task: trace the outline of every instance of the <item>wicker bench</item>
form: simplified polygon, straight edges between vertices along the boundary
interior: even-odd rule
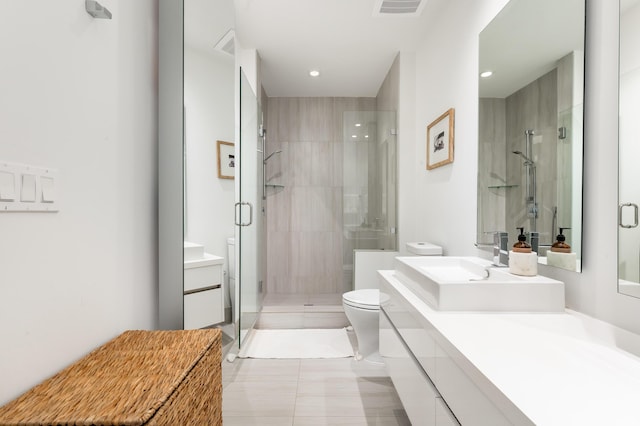
[[[222,425],[221,330],[204,330],[166,331],[127,331],[6,405],[0,408],[0,425]]]

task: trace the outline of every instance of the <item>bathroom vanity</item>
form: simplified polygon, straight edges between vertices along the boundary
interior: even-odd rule
[[[416,291],[417,283],[399,271],[379,271],[381,292],[389,296],[389,301],[381,305],[380,324],[380,351],[412,425],[589,425],[640,424],[640,358],[631,353],[640,353],[640,340],[637,336],[609,324],[569,310],[561,312],[454,311],[438,310]]]
[[[224,294],[222,272],[224,258],[206,253],[202,245],[184,241],[184,330],[196,329],[210,326],[224,321]]]

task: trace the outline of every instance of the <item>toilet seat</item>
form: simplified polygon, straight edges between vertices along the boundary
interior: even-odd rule
[[[348,292],[343,294],[343,303],[349,306],[361,309],[370,310],[379,310],[380,306],[381,298],[385,298],[388,299],[388,296],[380,293],[379,289],[362,289]]]

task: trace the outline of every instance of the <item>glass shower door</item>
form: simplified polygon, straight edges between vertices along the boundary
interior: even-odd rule
[[[394,111],[346,111],[343,115],[343,262],[345,280],[353,279],[354,250],[397,250],[397,191],[396,178],[397,168],[396,116]],[[353,282],[345,282],[345,289],[353,288]]]
[[[236,260],[238,275],[237,285],[238,323],[238,345],[241,346],[248,332],[254,325],[261,308],[260,261],[259,251],[262,219],[261,196],[260,188],[261,168],[258,134],[259,118],[261,114],[257,99],[243,71],[240,69],[240,138],[239,149],[235,150],[241,154],[237,165],[239,169],[237,174],[239,181],[239,200],[236,204],[236,225],[238,240],[238,255]]]

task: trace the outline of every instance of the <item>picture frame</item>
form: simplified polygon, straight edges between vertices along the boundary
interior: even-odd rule
[[[217,140],[217,156],[218,178],[223,179],[234,179],[235,175],[235,143]]]
[[[444,113],[427,126],[427,137],[426,144],[427,158],[426,169],[430,170],[453,162],[454,158],[454,107]]]

